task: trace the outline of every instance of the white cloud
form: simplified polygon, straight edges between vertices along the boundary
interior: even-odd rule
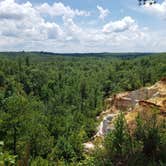
[[[62,35],[62,31],[59,25],[57,25],[54,21],[53,23],[45,21],[40,15],[38,11],[34,8],[30,2],[25,3],[21,4],[16,3],[14,0],[6,0],[4,1],[0,1],[0,35],[3,36],[14,37],[21,38],[27,40],[43,40],[51,38],[57,38]]]
[[[158,3],[151,5],[148,3],[142,7],[144,10],[154,15],[156,15],[162,18],[166,19],[166,0],[165,0],[161,3],[162,4]]]
[[[89,16],[90,14],[91,13],[86,11],[75,9],[75,10],[68,6],[66,6],[62,3],[60,2],[56,3],[56,2],[52,5],[47,4],[49,3],[45,3],[41,5],[36,7],[37,10],[42,14],[47,14],[51,16],[64,16],[68,17],[81,16]]]
[[[29,12],[35,13],[34,12],[33,10],[32,12],[31,3],[28,2],[22,5],[20,5],[14,2],[16,1],[12,0],[3,0],[5,1],[0,1],[0,19],[16,20],[20,20],[26,17],[26,15],[27,17]]]
[[[71,18],[64,18],[64,25],[66,40],[66,41],[62,43],[68,42],[67,43],[62,46],[64,47],[58,48],[62,50],[60,51],[67,52],[92,52],[113,51],[117,51],[122,50],[127,51],[128,50],[138,51],[137,48],[141,49],[141,47],[145,49],[144,44],[145,46],[148,41],[149,43],[149,35],[146,34],[147,30],[146,28],[141,29],[136,23],[135,20],[130,17],[125,17],[120,21],[125,22],[125,27],[123,24],[119,24],[121,28],[118,26],[112,30],[106,33],[102,29],[98,28],[88,28],[90,27],[83,28],[79,27]],[[71,51],[66,51],[66,50],[70,50]],[[127,23],[127,28],[126,26]],[[122,29],[123,26],[123,31]]]
[[[115,51],[119,52],[120,50],[127,51],[138,51],[149,50],[150,52],[150,47],[160,49],[166,47],[165,38],[160,34],[155,34],[144,28],[141,28],[133,18],[129,16],[125,17],[120,20],[113,21],[109,22],[102,27],[100,26],[88,24],[91,20],[84,20],[85,25],[81,25],[75,17],[80,16],[86,16],[89,12],[85,11],[81,11],[77,9],[72,9],[72,8],[61,3],[54,3],[52,6],[45,3],[38,6],[35,6],[29,2],[23,3],[18,3],[14,0],[0,0],[0,51],[7,50],[31,50],[61,52],[94,52]],[[63,24],[58,24],[56,21],[56,16],[60,16],[63,20]],[[107,14],[101,14],[101,19],[105,18]],[[48,19],[45,14],[55,17]],[[156,37],[158,40],[155,40]]]
[[[72,18],[64,17],[63,16],[64,26],[64,34],[65,34],[64,36],[66,41],[78,41],[76,42],[80,41],[80,38],[82,34],[82,29],[75,23],[74,22]]]
[[[111,12],[107,9],[102,8],[104,7],[98,6],[97,5],[97,9],[98,9],[100,14],[99,17],[101,20],[104,20],[106,16],[107,17],[110,13]]]
[[[135,19],[134,21],[130,16],[126,16],[128,17],[124,17],[122,20],[116,21],[112,22],[114,21],[112,21],[106,24],[103,28],[103,32],[106,33],[117,32],[121,32],[131,29],[136,28],[137,24],[135,23]]]

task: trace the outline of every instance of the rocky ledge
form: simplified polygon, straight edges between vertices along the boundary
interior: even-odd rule
[[[155,108],[159,110],[159,114],[163,117],[166,118],[166,78],[162,78],[161,80],[152,86],[143,88],[129,92],[120,93],[113,96],[107,99],[106,100],[106,110],[101,113],[99,117],[96,118],[101,122],[97,128],[97,131],[92,140],[86,143],[84,143],[85,150],[88,151],[94,149],[96,140],[101,139],[111,130],[114,128],[113,123],[113,122],[121,110],[125,113],[125,117],[127,121],[127,123],[131,125],[131,129],[135,121],[135,119],[139,112],[147,111],[152,108]]]

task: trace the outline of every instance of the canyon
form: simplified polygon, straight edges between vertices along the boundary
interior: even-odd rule
[[[147,87],[140,88],[140,89],[128,92],[124,92],[116,94],[111,97],[106,99],[105,102],[106,107],[105,111],[101,112],[101,113],[97,118],[99,125],[97,128],[97,132],[96,133],[89,142],[84,143],[84,147],[86,151],[89,151],[95,148],[95,144],[96,145],[100,144],[101,141],[108,132],[114,129],[114,121],[119,113],[122,111],[124,113],[125,117],[127,123],[131,130],[134,127],[135,123],[135,119],[137,116],[139,112],[147,112],[152,109],[156,109],[160,111],[158,113],[162,118],[166,118],[166,78],[162,78],[160,81],[151,86]]]

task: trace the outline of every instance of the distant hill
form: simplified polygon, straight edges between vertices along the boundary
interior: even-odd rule
[[[35,56],[57,56],[74,57],[111,57],[123,59],[130,59],[140,57],[159,54],[161,53],[134,53],[135,52],[131,53],[61,53],[45,52],[26,52],[22,51],[20,52],[0,52],[0,56],[26,56],[24,55],[29,56],[27,55],[32,56],[32,55]]]

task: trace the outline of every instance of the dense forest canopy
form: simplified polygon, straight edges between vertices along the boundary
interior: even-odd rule
[[[109,96],[122,91],[129,91],[152,84],[166,76],[166,53],[154,54],[149,53],[143,54],[134,53],[116,54],[105,53],[99,54],[66,54],[66,55],[41,52],[8,52],[6,53],[0,53],[0,140],[1,141],[0,147],[3,146],[3,153],[7,155],[13,162],[15,160],[20,163],[30,163],[34,165],[41,162],[41,165],[65,165],[81,163],[85,158],[83,147],[83,142],[87,141],[93,136],[96,131],[96,117],[101,112],[104,107],[104,99]],[[6,162],[9,162],[6,158]]]

